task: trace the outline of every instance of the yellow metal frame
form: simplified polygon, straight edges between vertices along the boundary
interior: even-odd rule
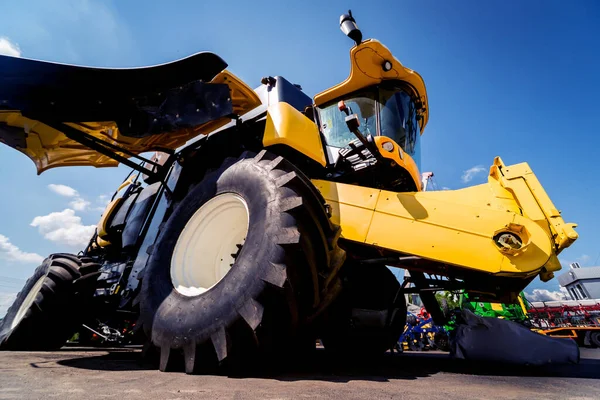
[[[522,311],[524,315],[528,315],[527,308],[521,296],[517,296],[518,301]]]
[[[530,169],[520,165],[505,167],[500,158],[496,158],[490,172],[488,183],[455,191],[421,192],[399,193],[322,180],[312,180],[331,207],[333,222],[342,226],[342,238],[349,240],[472,270],[510,277],[526,278],[539,274],[542,280],[552,279],[552,272],[561,268],[556,256],[577,238],[572,224],[565,224],[560,215],[552,214],[544,219],[544,213],[555,208]],[[496,235],[503,232],[512,232],[521,237],[523,244],[522,248],[508,251],[495,242]],[[519,180],[527,181],[529,185],[519,185]],[[527,201],[534,196],[539,202]]]
[[[517,201],[520,207],[531,219],[535,221],[553,238],[554,244],[557,249],[565,248],[571,245],[579,236],[574,229],[577,225],[573,223],[565,223],[560,212],[554,205],[537,178],[527,163],[522,163],[506,167],[498,156],[490,170],[490,176],[495,180],[507,191],[509,196],[518,193]]]
[[[548,329],[532,329],[532,331],[548,336],[560,338],[576,338],[579,336],[576,332],[587,331],[600,331],[600,327],[596,326],[573,326],[569,327],[560,327]]]

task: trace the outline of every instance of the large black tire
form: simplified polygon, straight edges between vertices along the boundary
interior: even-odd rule
[[[315,310],[319,296],[321,274],[335,268],[343,262],[344,253],[336,246],[340,230],[330,222],[324,206],[324,200],[308,179],[292,165],[281,157],[262,150],[258,155],[246,153],[239,158],[226,160],[221,168],[208,174],[177,206],[162,229],[142,278],[140,297],[140,320],[152,347],[160,350],[160,371],[175,369],[182,354],[186,373],[198,372],[200,368],[227,364],[241,366],[257,365],[259,359],[273,359],[265,356],[289,356],[297,343],[315,343],[314,338],[300,336],[304,331],[306,318]],[[190,218],[209,200],[222,193],[234,193],[246,202],[249,216],[249,228],[246,239],[229,271],[218,283],[199,295],[185,296],[174,289],[170,273],[171,260],[179,237]]]
[[[68,339],[76,332],[84,316],[85,308],[92,296],[95,288],[94,279],[100,266],[89,259],[67,254],[54,254],[45,259],[41,265],[36,269],[14,301],[0,325],[0,350],[56,350],[63,346]]]
[[[600,332],[598,331],[592,331],[590,334],[590,343],[595,347],[600,348]]]
[[[336,301],[327,311],[327,320],[324,326],[321,339],[326,350],[338,356],[347,356],[351,358],[362,357],[376,357],[393,348],[399,339],[405,327],[407,315],[406,310],[406,301],[404,295],[400,290],[400,285],[391,271],[383,266],[362,266],[349,263],[343,267],[344,281],[344,287],[342,293]]]

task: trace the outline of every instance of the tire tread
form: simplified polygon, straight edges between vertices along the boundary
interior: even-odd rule
[[[76,322],[84,310],[85,303],[77,293],[74,283],[86,275],[79,269],[84,263],[75,255],[63,253],[56,253],[47,257],[26,282],[22,290],[18,293],[17,298],[9,308],[5,317],[0,325],[0,350],[52,350],[60,348],[73,333],[77,326]],[[44,280],[39,292],[23,318],[14,328],[10,326],[28,292],[42,276]],[[90,260],[86,260],[86,271],[98,270],[101,266],[94,263]]]
[[[253,169],[272,181],[276,189],[280,215],[289,223],[278,231],[273,240],[284,249],[285,259],[268,261],[268,265],[259,277],[265,284],[259,295],[246,298],[236,307],[238,318],[237,322],[218,321],[206,341],[184,343],[175,342],[165,343],[163,337],[155,338],[152,332],[157,316],[148,311],[143,311],[139,320],[151,341],[150,345],[161,349],[160,371],[166,370],[172,351],[183,353],[185,372],[190,373],[198,370],[200,364],[208,361],[196,355],[202,346],[210,345],[219,364],[227,360],[237,363],[236,357],[249,353],[236,347],[241,340],[247,347],[249,342],[268,352],[291,339],[298,324],[302,322],[302,312],[295,309],[298,293],[317,291],[317,297],[325,276],[329,276],[328,271],[337,271],[345,257],[345,252],[337,246],[340,229],[329,220],[324,199],[306,176],[281,156],[263,150],[257,154],[246,152],[237,159],[225,159],[221,167],[206,175],[203,180],[216,182],[222,173],[238,163],[244,163],[244,168]],[[293,326],[283,331],[279,328],[280,321],[273,316],[284,309],[288,309]],[[140,308],[145,310],[145,304],[153,304],[144,292],[143,284],[140,296]],[[297,257],[310,258],[304,254],[307,247],[316,258],[324,262],[302,261]],[[311,281],[310,288],[306,288],[298,279]],[[150,286],[147,273],[142,280]],[[184,207],[185,199],[179,202],[178,207]],[[188,197],[196,187],[187,191]],[[311,274],[308,279],[305,275],[307,271]],[[310,306],[314,306],[311,296]],[[193,352],[189,344],[193,343]]]

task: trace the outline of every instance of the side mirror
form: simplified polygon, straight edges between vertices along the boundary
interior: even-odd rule
[[[340,15],[340,28],[344,34],[350,38],[355,41],[356,45],[359,45],[362,41],[362,33],[358,27],[350,9],[347,14]]]

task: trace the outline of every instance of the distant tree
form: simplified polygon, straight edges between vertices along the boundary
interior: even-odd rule
[[[455,309],[459,307],[459,300],[458,295],[452,292],[448,291],[442,291],[435,294],[436,298],[438,301],[438,303],[442,304],[442,300],[443,298],[446,302],[450,310]]]

